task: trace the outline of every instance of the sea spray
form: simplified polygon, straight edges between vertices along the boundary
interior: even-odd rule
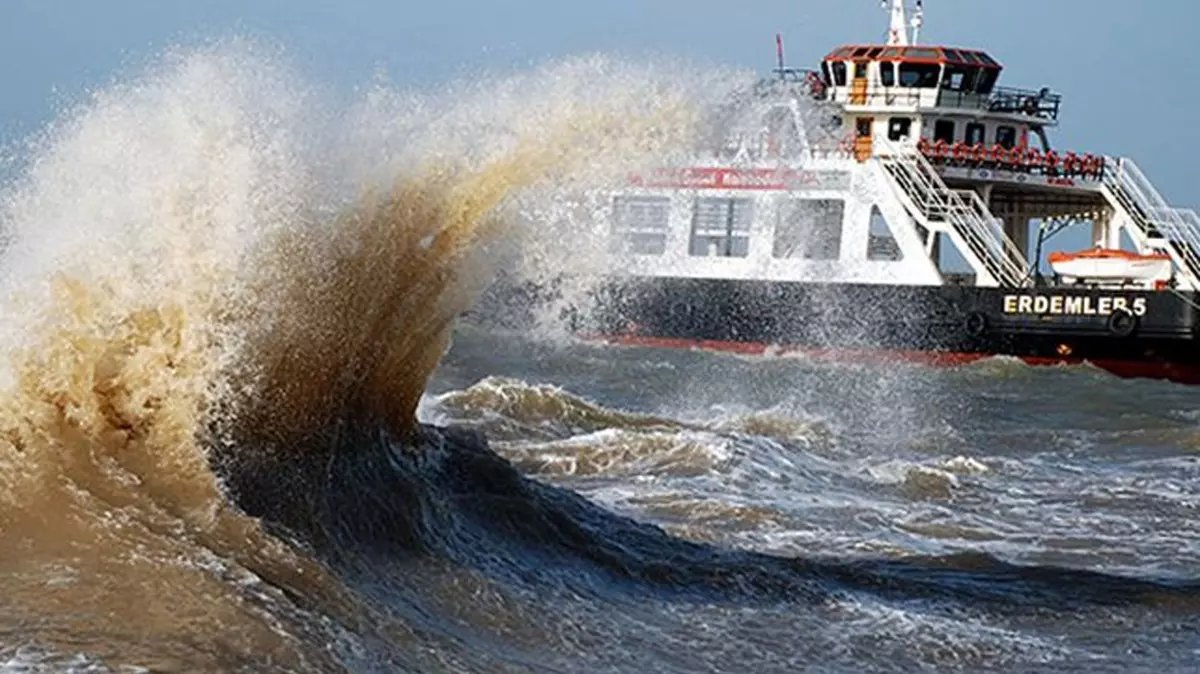
[[[46,624],[29,636],[45,643],[104,650],[139,633],[154,635],[148,653],[183,649],[203,670],[209,650],[288,663],[297,657],[286,633],[302,635],[308,618],[261,604],[282,599],[221,581],[228,563],[241,566],[298,596],[336,598],[339,586],[303,555],[267,535],[228,500],[211,465],[214,447],[232,471],[245,455],[297,451],[341,423],[378,423],[400,435],[412,428],[415,403],[446,345],[452,323],[488,281],[504,246],[523,245],[539,216],[576,191],[598,189],[687,146],[723,83],[671,68],[635,66],[602,57],[571,60],[512,77],[475,80],[436,96],[373,88],[347,110],[332,103],[279,59],[279,51],[232,39],[194,50],[174,50],[144,73],[106,88],[47,127],[18,180],[4,189],[0,218],[6,244],[0,264],[0,341],[8,358],[0,377],[0,525],[8,555],[0,555],[8,624]],[[579,237],[535,237],[540,245],[576,249],[595,223],[579,222]],[[48,586],[42,569],[62,569],[81,582]],[[297,622],[283,631],[265,613]],[[75,618],[44,621],[58,609]]]

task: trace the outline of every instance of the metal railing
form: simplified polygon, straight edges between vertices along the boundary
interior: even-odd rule
[[[960,142],[948,144],[941,141],[934,143],[921,138],[916,147],[933,165],[959,168],[982,168],[1045,176],[1049,178],[1067,178],[1088,181],[1101,181],[1108,168],[1108,158],[1101,155],[1080,154],[1070,151],[1060,153],[1054,149],[1043,151],[1028,147],[1017,147],[1007,148],[997,144],[989,146],[985,144],[968,145]]]
[[[1109,159],[1110,170],[1106,172],[1105,186],[1109,188],[1119,206],[1124,210],[1148,238],[1164,238],[1168,244],[1168,251],[1188,278],[1193,288],[1200,287],[1200,217],[1192,209],[1178,209],[1170,206],[1133,161],[1126,158]]]
[[[1039,91],[1035,91],[1006,87],[996,87],[988,98],[988,110],[992,112],[1000,112],[1022,114],[1057,121],[1062,101],[1061,94],[1054,93],[1045,88]]]
[[[926,88],[893,86],[862,93],[854,94],[850,86],[828,87],[823,83],[815,84],[810,81],[806,86],[813,97],[819,100],[867,105],[948,107],[1020,115],[1057,122],[1062,101],[1061,95],[1044,91],[1036,92],[1018,89],[998,87],[988,94],[940,88]]]
[[[973,191],[959,191],[948,188],[934,169],[915,146],[898,144],[879,139],[877,156],[884,168],[916,210],[915,214],[926,223],[945,222],[966,244],[968,254],[975,258],[996,284],[1015,287],[1023,285],[1028,275],[1024,263],[1025,256],[996,224],[996,220],[981,198]]]

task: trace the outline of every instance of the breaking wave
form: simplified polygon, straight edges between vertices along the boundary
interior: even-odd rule
[[[491,579],[626,602],[650,589],[666,599],[818,603],[844,591],[1013,605],[1195,598],[1194,588],[1047,568],[1019,568],[985,556],[848,563],[779,558],[687,542],[602,509],[571,492],[526,478],[473,432],[419,425],[414,415],[427,380],[447,347],[452,325],[502,264],[526,265],[527,272],[570,257],[576,269],[603,262],[578,259],[596,229],[587,190],[682,149],[702,135],[705,111],[746,81],[739,73],[699,73],[674,65],[641,66],[599,57],[550,64],[534,72],[467,82],[438,96],[399,92],[379,84],[344,108],[291,71],[278,50],[232,41],[166,55],[141,75],[106,89],[65,114],[35,142],[26,173],[3,194],[3,337],[8,359],[0,395],[0,594],[7,601],[0,630],[6,651],[84,653],[85,660],[162,669],[470,669],[497,661],[520,662],[539,649],[539,638],[507,626],[488,629],[511,638],[480,656],[461,625],[521,621],[502,612],[508,596],[487,604],[496,614],[462,617]],[[677,446],[662,460],[662,430],[681,430],[685,423],[609,410],[538,387],[491,384],[462,393],[458,402],[510,418],[507,440],[608,433],[625,445],[625,462],[654,455],[663,469],[721,460],[702,443]],[[747,419],[742,432],[795,434],[776,420]],[[597,453],[589,470],[607,469]]]

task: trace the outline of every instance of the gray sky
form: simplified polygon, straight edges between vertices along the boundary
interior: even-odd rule
[[[478,68],[518,67],[531,61],[591,51],[676,54],[765,70],[773,65],[775,31],[783,32],[791,65],[814,65],[831,47],[844,42],[880,41],[887,19],[877,0],[514,0],[504,3],[475,0],[341,0],[332,3],[303,0],[0,0],[0,138],[11,140],[50,120],[59,101],[76,97],[167,46],[232,34],[267,36],[286,45],[310,75],[325,84],[348,91],[382,68],[397,84],[430,87]],[[921,41],[985,48],[1006,67],[1001,84],[1032,88],[1048,86],[1064,94],[1063,125],[1053,137],[1060,148],[1133,156],[1170,201],[1194,207],[1192,161],[1200,147],[1192,122],[1199,98],[1200,61],[1192,50],[1194,27],[1200,23],[1200,2],[1177,0],[926,0],[927,21]]]

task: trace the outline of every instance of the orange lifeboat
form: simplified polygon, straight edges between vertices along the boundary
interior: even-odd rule
[[[1169,256],[1162,253],[1140,254],[1118,249],[1098,248],[1073,253],[1063,252],[1053,252],[1049,254],[1048,261],[1053,271],[1061,276],[1081,279],[1110,280],[1165,281],[1171,278],[1172,264]]]

